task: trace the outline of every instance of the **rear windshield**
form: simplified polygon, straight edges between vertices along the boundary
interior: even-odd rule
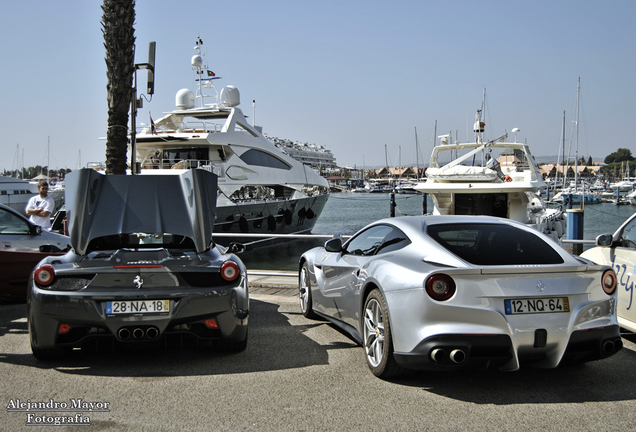
[[[560,264],[564,262],[560,254],[537,234],[505,224],[472,224],[445,224],[426,226],[426,233],[433,239],[449,251],[468,262],[477,265],[513,265],[536,264]]]

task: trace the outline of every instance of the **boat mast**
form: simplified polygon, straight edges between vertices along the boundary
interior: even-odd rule
[[[565,110],[563,115],[562,130],[562,136],[561,157],[561,165],[563,165],[564,154],[565,148],[565,129],[566,113]],[[559,161],[557,161],[557,173],[555,179],[555,190],[558,179],[559,169]],[[563,179],[564,177],[562,189],[565,188],[565,183],[566,173],[564,170],[563,177]]]
[[[579,135],[579,109],[580,87],[580,78],[579,76],[577,86],[577,98],[575,107],[576,121],[575,126],[576,124],[576,140],[575,161],[575,190],[578,185],[578,157]]]
[[[419,161],[418,144],[417,129],[415,126],[415,135],[416,153],[416,174],[418,180],[419,178]]]

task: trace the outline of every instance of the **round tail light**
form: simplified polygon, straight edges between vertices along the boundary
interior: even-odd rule
[[[221,267],[221,276],[227,281],[232,281],[236,279],[240,274],[240,270],[238,264],[233,261],[225,261]]]
[[[616,289],[617,282],[616,273],[611,269],[605,271],[602,276],[601,285],[606,294],[613,295]]]
[[[52,284],[55,276],[55,272],[53,266],[48,264],[44,264],[36,269],[34,273],[34,277],[35,281],[38,285],[44,286],[48,286]]]
[[[456,285],[454,281],[450,276],[442,274],[435,274],[428,277],[425,282],[425,288],[428,295],[433,299],[439,301],[444,301],[449,299],[456,293]]]

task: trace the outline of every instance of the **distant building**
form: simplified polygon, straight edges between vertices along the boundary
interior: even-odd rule
[[[417,171],[417,167],[386,167],[377,172],[377,177],[382,178],[387,178],[400,179],[398,178],[407,179],[418,179]]]

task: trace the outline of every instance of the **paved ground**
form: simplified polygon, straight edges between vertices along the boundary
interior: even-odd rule
[[[578,366],[544,370],[527,368],[511,373],[469,370],[450,373],[416,373],[406,378],[386,381],[375,378],[367,368],[362,348],[325,321],[305,319],[298,310],[296,273],[283,272],[255,272],[250,275],[250,335],[247,349],[239,353],[223,353],[202,349],[143,350],[88,353],[77,351],[66,359],[50,362],[37,361],[30,353],[25,304],[0,305],[0,395],[5,407],[0,413],[0,430],[41,430],[47,427],[28,427],[29,415],[54,422],[56,416],[81,417],[90,421],[90,426],[75,429],[86,431],[118,430],[313,431],[416,431],[429,430],[452,431],[636,431],[636,336],[624,334],[625,349],[611,358]],[[108,404],[106,412],[75,409],[66,413],[14,411],[11,406],[27,400],[37,402],[58,402],[78,405],[81,401]],[[48,429],[68,430],[63,426]]]

